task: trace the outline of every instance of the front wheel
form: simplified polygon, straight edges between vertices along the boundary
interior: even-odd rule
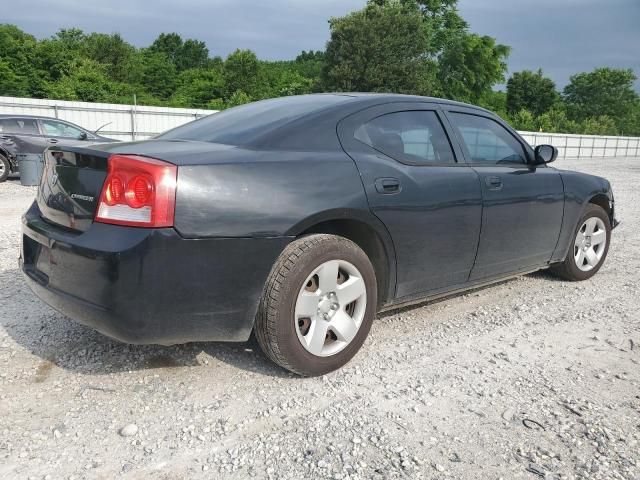
[[[579,222],[570,248],[564,262],[553,266],[551,270],[559,276],[569,281],[579,281],[588,279],[597,273],[605,261],[609,247],[611,235],[611,225],[607,213],[600,207],[594,204],[590,204]]]
[[[359,350],[367,336],[376,312],[377,296],[375,272],[366,254],[354,243],[344,237],[322,234],[314,234],[296,240],[285,249],[274,266],[268,279],[258,313],[254,330],[259,344],[267,356],[277,364],[300,375],[309,376],[322,375],[344,366]]]

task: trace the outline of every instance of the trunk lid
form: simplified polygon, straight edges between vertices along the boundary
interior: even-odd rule
[[[78,231],[86,231],[90,226],[93,220],[101,192],[107,173],[107,165],[108,153],[84,148],[64,147],[44,150],[44,168],[37,194],[37,202],[43,218],[51,223]]]
[[[147,140],[136,142],[103,143],[90,145],[57,145],[44,151],[45,164],[37,195],[37,202],[43,218],[50,223],[81,232],[87,230],[93,222],[104,183],[107,176],[107,161],[111,154],[140,155],[165,161],[178,166],[246,161],[246,152],[235,146],[205,142],[166,140]]]

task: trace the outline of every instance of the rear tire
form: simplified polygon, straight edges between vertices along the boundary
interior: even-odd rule
[[[609,248],[611,235],[611,226],[609,217],[603,208],[594,204],[589,204],[579,222],[574,233],[568,253],[564,261],[551,267],[551,272],[566,280],[573,281],[581,281],[589,279],[599,271],[607,256]]]
[[[6,157],[2,155],[0,155],[0,183],[5,181],[8,177],[11,172],[11,167],[10,163]]]
[[[296,240],[287,246],[276,262],[268,278],[254,328],[255,335],[262,350],[272,361],[286,369],[303,376],[315,376],[322,375],[342,367],[358,352],[369,332],[376,312],[377,300],[377,287],[375,272],[366,254],[355,244],[346,238],[324,234],[313,234]]]

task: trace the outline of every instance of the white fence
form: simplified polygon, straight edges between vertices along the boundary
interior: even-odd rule
[[[533,146],[544,144],[550,144],[559,149],[559,157],[564,158],[620,157],[638,157],[640,154],[640,137],[604,136],[596,136],[564,134],[529,132],[519,132],[528,143]]]
[[[190,121],[217,112],[213,110],[175,108],[111,104],[9,97],[0,97],[0,114],[18,114],[48,116],[68,121],[83,127],[88,130],[93,131],[103,126],[99,133],[107,137],[123,140],[138,140],[147,138]]]
[[[213,110],[173,108],[63,101],[7,97],[0,97],[0,113],[40,115],[63,119],[79,125],[89,130],[95,130],[107,124],[99,133],[108,137],[124,140],[134,140],[145,139],[190,121],[217,112]],[[597,136],[528,132],[520,132],[523,137],[533,146],[547,143],[558,147],[560,158],[611,157],[625,157],[640,156],[640,137]]]

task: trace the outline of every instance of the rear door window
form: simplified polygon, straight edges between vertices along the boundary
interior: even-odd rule
[[[444,129],[435,111],[403,111],[386,114],[369,121],[358,128],[355,132],[355,138],[382,153],[401,162],[416,165],[448,164],[455,163],[454,153]]]
[[[38,135],[39,133],[36,119],[22,118],[9,118],[7,119],[0,119],[0,134],[15,134]]]

